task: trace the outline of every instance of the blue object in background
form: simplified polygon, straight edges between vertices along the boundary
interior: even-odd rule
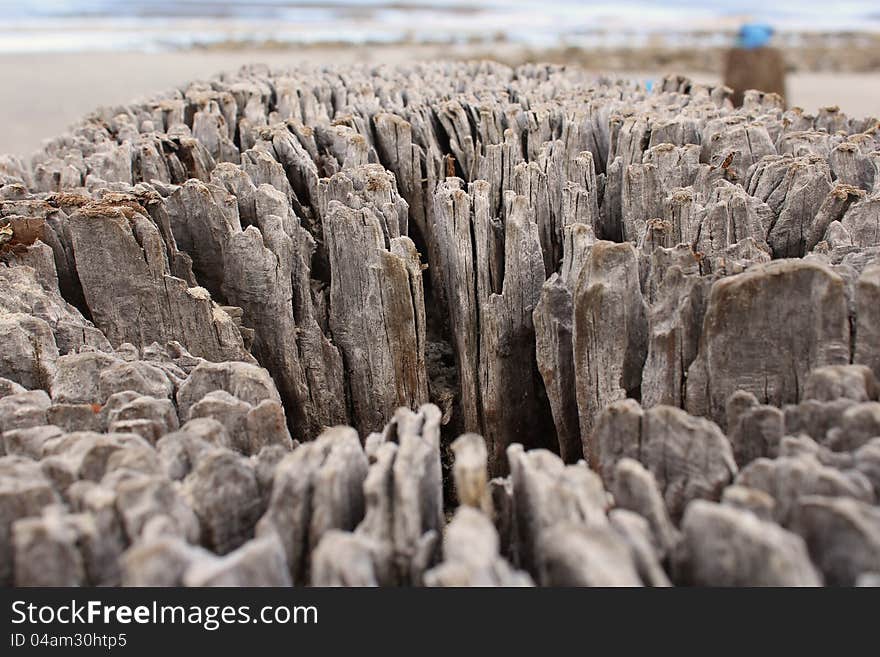
[[[772,26],[765,24],[754,23],[741,26],[737,40],[737,47],[747,49],[755,49],[765,46],[770,40],[774,31]]]

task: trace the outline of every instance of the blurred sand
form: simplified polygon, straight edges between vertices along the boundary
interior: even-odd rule
[[[63,133],[67,126],[98,106],[122,104],[136,98],[199,78],[206,78],[222,71],[234,70],[243,64],[259,62],[275,67],[292,66],[302,62],[317,64],[342,64],[361,62],[394,64],[413,60],[446,57],[465,57],[467,53],[448,46],[391,46],[380,48],[341,47],[275,51],[263,50],[195,51],[148,54],[119,52],[103,53],[0,55],[0,152],[26,157],[39,147],[42,140]],[[844,112],[855,116],[880,115],[880,72],[872,73],[793,73],[788,76],[788,102],[813,113],[821,106],[838,105]],[[642,79],[658,79],[666,70],[614,74]],[[718,77],[705,73],[695,73],[690,76],[701,82],[714,82]]]

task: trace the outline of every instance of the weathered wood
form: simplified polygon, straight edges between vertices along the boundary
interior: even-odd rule
[[[639,272],[635,249],[628,243],[617,244],[601,241],[592,246],[588,265],[583,268],[574,293],[573,308],[574,315],[573,352],[581,435],[584,454],[595,465],[592,437],[597,417],[605,407],[634,393],[641,384],[642,372],[647,350],[647,326],[644,303],[639,284]]]
[[[407,237],[391,237],[377,214],[370,207],[355,211],[331,200],[324,225],[331,270],[330,309],[330,328],[343,356],[351,400],[354,423],[363,434],[381,428],[384,420],[399,406],[416,407],[427,400],[427,382],[425,370],[425,317],[420,264],[414,245]]]
[[[283,196],[274,187],[262,186],[253,192],[256,224],[231,236],[225,249],[225,276],[223,289],[227,299],[243,308],[245,323],[255,331],[254,352],[275,378],[284,400],[290,408],[294,425],[302,435],[312,435],[323,427],[344,422],[348,419],[344,401],[342,358],[337,348],[327,340],[314,318],[315,312],[309,288],[310,262],[315,243],[290,210]]]
[[[624,400],[611,404],[599,418],[595,434],[594,449],[596,466],[604,481],[613,491],[617,485],[615,465],[622,456],[638,460],[653,474],[671,517],[676,522],[692,499],[717,499],[722,489],[731,482],[737,470],[729,442],[717,425],[707,419],[690,416],[682,410],[666,406],[657,406],[643,411],[635,400]]]
[[[761,458],[754,460],[739,473],[736,480],[737,484],[763,491],[774,499],[774,517],[781,525],[789,526],[798,500],[805,496],[818,494],[850,498],[870,503],[874,502],[874,492],[870,482],[861,472],[850,470],[840,471],[832,467],[821,464],[815,456],[810,454],[800,454],[795,456],[781,456],[772,460]]]
[[[875,572],[880,564],[880,520],[876,507],[850,499],[819,496],[806,496],[799,503],[793,529],[802,536],[815,562],[824,574],[827,585],[852,586],[862,572]]]
[[[530,586],[534,584],[528,574],[513,569],[498,553],[499,548],[497,532],[489,519],[471,507],[461,506],[449,524],[444,535],[444,561],[424,574],[426,586]]]
[[[573,347],[573,292],[582,271],[589,261],[589,256],[595,237],[589,225],[574,223],[564,229],[563,260],[559,274],[554,274],[543,284],[541,298],[533,314],[536,336],[536,359],[552,411],[560,453],[566,463],[573,463],[583,457],[578,409]]]
[[[876,263],[865,268],[858,280],[856,294],[858,321],[856,329],[856,340],[854,362],[870,366],[876,377],[880,377],[880,354],[877,353],[876,346],[880,340],[880,297],[880,266]]]
[[[752,392],[760,402],[779,406],[800,400],[807,373],[811,367],[849,362],[850,336],[843,280],[825,266],[805,261],[785,260],[756,267],[736,276],[720,280],[712,285],[703,326],[699,354],[688,370],[686,407],[689,412],[709,416],[724,427],[726,400],[737,388]],[[801,326],[779,326],[778,317],[802,318]]]
[[[546,425],[547,412],[540,397],[533,346],[534,336],[532,312],[538,301],[544,270],[536,224],[525,197],[511,193],[505,196],[504,242],[500,247],[493,234],[489,209],[488,184],[481,181],[471,184],[467,194],[455,178],[439,184],[435,199],[435,234],[438,240],[459,370],[465,428],[481,432],[489,446],[491,473],[498,473],[506,470],[504,453],[508,444],[521,441],[533,446],[544,444],[546,439],[541,433]],[[492,277],[500,271],[504,274],[500,280]]]
[[[488,516],[492,516],[492,503],[487,474],[488,455],[484,440],[476,434],[462,434],[450,445],[455,457],[453,469],[453,474],[456,493],[460,506],[469,506],[480,510]]]
[[[354,429],[338,427],[327,431],[314,441],[304,445],[287,456],[276,466],[268,508],[256,527],[258,535],[277,535],[283,545],[292,580],[296,583],[308,581],[309,555],[328,531],[335,529],[352,531],[364,516],[363,484],[367,476],[367,460]]]
[[[724,181],[717,181],[704,207],[695,219],[699,226],[694,242],[694,249],[706,256],[706,262],[700,264],[704,271],[710,272],[722,266],[729,249],[742,246],[750,237],[758,247],[769,253],[770,248],[767,244],[768,234],[774,225],[771,209],[765,204],[744,192],[743,188]]]
[[[396,67],[321,67],[276,71],[258,65],[91,114],[24,162],[0,155],[0,400],[0,583],[59,585],[525,585],[812,584],[865,582],[877,568],[876,503],[880,496],[880,412],[878,166],[876,120],[851,118],[832,106],[813,115],[784,107],[779,95],[749,90],[735,109],[731,89],[669,76],[650,93],[634,81],[601,79],[573,67],[436,61]]]
[[[543,285],[541,298],[534,312],[537,363],[540,370],[553,414],[560,454],[566,463],[573,463],[583,457],[577,404],[572,340],[573,326],[573,308],[571,291],[560,276],[554,273]]]
[[[763,125],[747,123],[742,116],[733,116],[720,118],[708,121],[702,132],[702,142],[701,161],[727,170],[735,181],[744,182],[751,166],[766,156],[776,154],[777,150],[770,139],[767,129]]]
[[[605,492],[599,477],[582,463],[567,466],[556,456],[545,450],[524,451],[521,445],[515,444],[508,447],[508,459],[510,464],[513,493],[513,509],[516,525],[517,553],[523,566],[531,573],[539,572],[542,551],[541,544],[553,528],[566,523],[594,526],[603,526],[607,524],[605,513]]]
[[[634,459],[623,457],[615,465],[613,493],[616,506],[620,509],[627,509],[635,512],[646,521],[650,529],[653,545],[661,558],[671,553],[680,537],[670,519],[653,474]]]
[[[705,279],[687,273],[677,264],[666,270],[655,301],[648,314],[648,343],[647,354],[643,370],[640,392],[643,405],[649,407],[662,404],[680,407],[684,404],[688,369],[697,356],[709,287]]]
[[[747,581],[766,586],[817,586],[822,584],[821,577],[810,562],[804,540],[772,523],[760,520],[753,513],[699,500],[690,506],[683,522],[684,538],[682,553],[687,555],[688,566],[681,566],[683,579],[695,585],[724,586],[738,586]],[[724,560],[718,560],[716,556],[720,541],[724,542],[725,554],[730,555]],[[742,579],[743,573],[749,573],[748,578]]]
[[[729,437],[737,463],[743,466],[760,457],[776,458],[785,430],[785,415],[780,409],[764,404],[759,404],[754,394],[740,390],[728,397],[726,408],[726,420]]]
[[[401,408],[377,439],[369,471],[364,486],[366,513],[355,534],[366,538],[368,543],[375,545],[373,558],[378,581],[382,584],[420,584],[425,570],[433,565],[436,547],[443,524],[442,497],[442,480],[440,464],[440,413],[436,407],[427,405],[414,412]]]
[[[140,212],[127,206],[95,203],[83,207],[70,218],[70,229],[79,277],[88,304],[97,325],[115,346],[128,341],[142,346],[154,341],[162,343],[180,338],[191,351],[212,360],[251,359],[244,348],[241,335],[229,315],[219,308],[204,288],[191,288],[184,281],[169,275],[164,245],[155,225]]]
[[[663,200],[674,189],[686,187],[693,183],[699,166],[699,147],[692,145],[675,147],[670,144],[661,144],[653,147],[644,153],[643,163],[630,165],[625,169],[621,191],[622,199],[622,239],[638,243],[644,237],[647,221],[663,217]]]

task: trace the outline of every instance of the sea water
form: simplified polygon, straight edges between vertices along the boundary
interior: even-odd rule
[[[781,32],[810,33],[880,32],[880,7],[876,0],[829,3],[825,0],[671,0],[667,1],[513,0],[258,0],[254,2],[217,0],[0,0],[0,53],[134,50],[139,51],[171,50],[199,46],[284,44],[291,45],[389,43],[439,43],[507,41],[533,47],[631,47],[668,42],[696,45],[722,44],[745,21],[767,22]]]

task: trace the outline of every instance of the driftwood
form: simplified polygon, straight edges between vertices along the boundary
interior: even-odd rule
[[[736,109],[729,90],[669,76],[651,94],[632,82],[594,78],[575,68],[439,62],[392,69],[377,67],[276,71],[253,66],[121,107],[98,110],[35,154],[31,162],[0,159],[0,585],[219,585],[847,585],[875,581],[880,571],[880,214],[880,124],[829,108],[810,116],[772,94],[747,91]]]

